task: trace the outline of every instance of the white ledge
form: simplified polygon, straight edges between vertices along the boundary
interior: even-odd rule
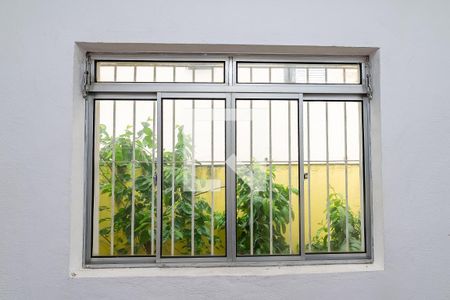
[[[383,265],[373,263],[369,264],[351,264],[329,265],[289,266],[253,267],[204,267],[194,268],[196,267],[182,268],[112,268],[92,269],[84,268],[70,273],[70,277],[75,278],[91,278],[126,277],[199,277],[222,276],[237,276],[241,277],[256,276],[275,276],[292,275],[311,274],[334,273],[359,272],[381,271],[384,270]]]

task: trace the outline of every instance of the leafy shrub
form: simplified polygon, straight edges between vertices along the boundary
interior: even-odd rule
[[[349,207],[348,212],[348,227],[349,241],[348,239],[349,249],[347,249],[346,228],[346,218],[345,199],[341,194],[337,193],[331,188],[332,192],[329,196],[330,232],[328,232],[328,228],[326,220],[320,223],[321,227],[317,231],[311,242],[311,250],[315,252],[328,252],[328,236],[330,236],[330,251],[350,251],[352,252],[361,251],[361,224],[359,216],[353,212]],[[327,210],[323,212],[326,214]]]
[[[275,182],[275,166],[270,170],[258,164],[238,168],[236,187],[237,211],[236,215],[237,237],[237,254],[250,254],[250,197],[253,202],[253,250],[255,254],[270,254],[270,230],[269,221],[270,201],[269,196],[270,176],[272,180],[273,254],[289,254],[289,246],[285,236],[290,219],[289,214],[289,191],[287,186]],[[172,175],[175,179],[173,191],[175,196],[174,203],[174,235],[177,254],[190,255],[192,199],[192,192],[185,190],[185,182],[192,180],[190,171],[184,164],[192,159],[192,146],[191,137],[183,133],[183,127],[177,126],[177,141],[174,152],[164,150],[163,183],[162,235],[162,248],[170,246],[171,241],[172,185]],[[142,123],[143,129],[136,133],[135,144],[135,161],[134,242],[136,254],[147,255],[154,253],[151,228],[152,200],[156,203],[156,183],[151,174],[156,174],[156,161],[152,158],[157,147],[149,121]],[[120,255],[130,254],[131,236],[132,194],[132,151],[133,136],[132,127],[128,126],[124,133],[116,137],[114,145],[116,162],[114,192],[115,197],[114,226],[115,237],[114,246],[114,253]],[[204,192],[195,192],[195,214],[194,239],[195,255],[209,255],[211,235],[214,235],[215,248],[225,249],[224,233],[226,220],[224,212],[214,212],[214,232],[211,232],[211,206],[204,196]],[[333,192],[330,196],[330,229],[331,249],[335,251],[345,250],[346,245],[345,234],[345,207],[343,197]],[[100,193],[111,197],[112,191],[112,160],[113,141],[111,136],[107,133],[105,125],[99,124],[100,148]],[[361,238],[359,217],[348,210],[350,243],[350,251],[359,251]],[[323,223],[312,240],[311,247],[314,251],[327,251],[328,227]],[[101,206],[100,211],[105,213],[106,217],[100,219],[100,236],[110,243],[110,206]],[[257,182],[260,188],[251,190],[252,182]],[[156,229],[156,209],[153,209],[154,222]],[[293,194],[298,195],[298,189],[292,189]],[[172,160],[176,161],[173,175]],[[290,220],[295,220],[293,211]]]

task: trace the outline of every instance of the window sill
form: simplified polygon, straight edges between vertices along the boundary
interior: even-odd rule
[[[121,268],[113,267],[91,268],[87,267],[69,273],[71,278],[103,278],[126,277],[199,277],[222,276],[232,277],[271,276],[299,275],[306,274],[338,273],[357,272],[384,271],[384,265],[376,263],[351,263],[341,264],[328,264],[285,266],[252,266],[212,267],[174,267],[160,268],[156,267],[146,268],[135,268],[129,267]]]

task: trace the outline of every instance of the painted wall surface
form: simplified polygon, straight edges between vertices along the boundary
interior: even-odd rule
[[[19,1],[3,0],[0,4],[0,229],[0,299],[174,299],[416,299],[450,299],[450,207],[449,194],[450,102],[448,90],[450,35],[449,0],[413,1],[309,1],[303,0],[269,1],[263,0],[235,1],[161,1]],[[76,41],[88,42],[241,44],[376,47],[381,48],[374,56],[376,76],[373,112],[373,129],[381,139],[375,141],[374,162],[382,172],[374,178],[374,199],[378,213],[374,221],[377,232],[385,237],[377,244],[379,257],[384,257],[384,270],[365,272],[291,274],[278,276],[268,274],[264,276],[205,276],[73,278],[69,275],[73,261],[71,257],[75,233],[79,234],[79,220],[71,213],[82,205],[82,160],[76,159],[82,155],[84,109],[79,90],[82,52],[74,45]]]

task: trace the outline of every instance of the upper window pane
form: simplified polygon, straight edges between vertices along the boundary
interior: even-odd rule
[[[308,64],[296,63],[269,63],[237,62],[237,83],[289,83],[312,84],[361,84],[361,77],[360,64],[316,64],[312,63]]]
[[[96,64],[96,82],[130,82],[151,83],[151,82],[164,83],[224,83],[224,62],[180,62],[142,61],[138,62],[134,61],[98,61]]]

